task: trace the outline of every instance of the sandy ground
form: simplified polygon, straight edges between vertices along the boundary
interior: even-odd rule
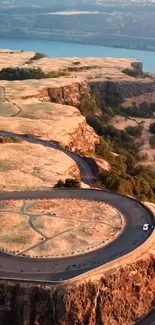
[[[1,151],[0,160],[0,190],[25,190],[46,189],[50,189],[56,184],[59,179],[65,179],[69,177],[78,176],[79,174],[79,170],[77,166],[72,159],[62,152],[51,148],[45,147],[41,145],[28,143],[29,142],[22,142],[17,144],[17,143],[0,144]]]
[[[16,213],[2,212],[0,211],[1,232],[0,241],[0,247],[6,250],[12,251],[12,252],[16,251],[17,253],[24,250],[29,248],[30,242],[36,243],[36,245],[39,241],[40,237],[32,228],[31,229],[28,223],[28,216],[21,214]]]
[[[5,131],[9,131],[15,134],[27,134],[48,141],[55,141],[64,146],[76,145],[79,150],[82,147],[89,150],[94,144],[98,138],[92,128],[87,125],[85,119],[80,113],[78,109],[72,106],[63,105],[49,102],[51,100],[47,97],[47,88],[45,92],[44,87],[51,84],[51,80],[44,79],[42,80],[28,80],[21,82],[14,82],[0,81],[0,130]],[[0,144],[1,148],[0,165],[0,190],[15,190],[38,189],[49,189],[56,184],[59,179],[65,179],[69,177],[79,177],[79,169],[72,159],[62,152],[36,144],[30,144],[23,141],[22,143]],[[0,63],[3,55],[0,54]]]
[[[28,134],[48,141],[52,140],[56,141],[65,146],[71,145],[79,150],[90,151],[94,149],[94,143],[98,142],[98,138],[94,131],[86,123],[85,119],[80,113],[78,109],[72,106],[54,103],[54,98],[60,100],[64,98],[66,103],[80,103],[79,93],[87,93],[88,89],[87,81],[96,79],[107,80],[129,80],[134,79],[122,73],[123,69],[135,66],[141,67],[141,63],[137,60],[127,59],[95,58],[65,58],[61,59],[45,58],[30,63],[30,59],[36,53],[5,50],[0,50],[0,70],[7,67],[36,68],[41,67],[45,72],[56,71],[61,72],[65,70],[65,75],[58,78],[50,78],[38,80],[8,81],[0,80],[0,130],[8,131],[16,133]],[[42,188],[49,188],[56,183],[58,179],[73,176],[73,169],[77,174],[77,168],[74,163],[66,156],[51,149],[49,150],[37,145],[29,145],[24,143],[18,144],[3,145],[2,154],[0,158],[0,190],[20,190]],[[109,169],[108,164],[104,168]]]
[[[16,252],[16,254],[24,253],[26,255],[33,257],[49,257],[53,256],[57,257],[64,256],[81,254],[105,245],[116,238],[124,227],[124,223],[121,215],[116,209],[106,204],[99,202],[83,200],[75,200],[71,199],[67,200],[63,199],[55,199],[51,200],[11,201],[0,202],[0,210],[1,230],[0,247],[11,252]]]
[[[121,130],[125,129],[128,126],[137,126],[139,122],[140,123],[143,122],[144,129],[143,130],[142,137],[141,135],[140,140],[144,141],[144,144],[141,146],[140,151],[140,155],[142,156],[146,154],[147,154],[147,159],[143,161],[140,161],[140,163],[154,166],[155,149],[150,149],[149,138],[153,135],[149,132],[149,128],[150,124],[151,123],[155,122],[155,118],[148,119],[140,118],[135,118],[126,119],[125,117],[121,116],[117,116],[113,118],[111,124],[118,129]]]
[[[17,111],[17,107],[7,103],[5,107],[3,102],[0,111],[0,130],[9,131],[19,133],[28,134],[39,137],[45,140],[55,140],[67,145],[71,138],[70,134],[75,133],[80,124],[84,123],[85,119],[75,107],[52,103],[37,103],[33,104],[25,105],[21,102],[21,112]],[[11,116],[18,112],[19,112],[17,116]],[[94,131],[90,128],[92,132]]]

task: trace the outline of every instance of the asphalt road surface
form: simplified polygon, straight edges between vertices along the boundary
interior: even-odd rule
[[[137,323],[137,325],[155,325],[155,311],[151,311],[153,312],[149,313],[149,315],[145,317],[146,318]]]

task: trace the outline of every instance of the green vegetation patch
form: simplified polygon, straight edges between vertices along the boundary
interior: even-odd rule
[[[95,153],[98,157],[106,159],[110,163],[111,167],[111,171],[100,171],[98,178],[101,182],[102,186],[112,191],[117,192],[124,194],[133,196],[140,200],[144,201],[149,200],[155,203],[155,169],[141,165],[137,164],[138,160],[137,154],[133,152],[132,154],[126,149],[124,144],[124,148],[119,148],[119,151],[121,151],[121,154],[117,156],[112,153],[113,149],[113,145],[110,140],[105,139],[101,137],[100,143],[96,145]],[[155,141],[155,135],[154,138]]]
[[[143,124],[141,124],[143,123],[139,124],[136,126],[129,126],[125,128],[127,129],[125,129],[130,136],[131,134],[131,136],[139,138],[142,134],[142,132],[144,128]]]
[[[152,118],[153,116],[154,111],[155,113],[155,106],[154,104],[150,105],[146,102],[141,103],[139,106],[136,106],[136,103],[133,102],[133,107],[127,107],[123,109],[125,115],[128,116],[144,118]],[[120,111],[120,116],[121,114],[122,113],[123,113],[121,109]]]
[[[36,54],[31,58],[30,59],[30,60],[25,63],[29,64],[34,62],[33,61],[39,60],[43,58],[48,58],[48,55],[47,54],[36,52],[38,53],[34,53]]]
[[[46,73],[40,68],[20,68],[16,67],[18,68],[5,68],[0,71],[0,80],[7,80],[11,81],[18,80],[37,79],[52,78],[57,78],[65,74],[63,73],[65,72],[57,72],[53,71],[48,73]]]
[[[113,117],[117,115],[121,115],[127,118],[130,116],[145,118],[152,118],[155,111],[155,105],[151,105],[146,102],[144,102],[137,107],[136,103],[132,103],[132,107],[126,107],[128,108],[121,107],[121,99],[119,93],[115,93],[111,94],[107,88],[104,95],[98,92],[91,93],[83,98],[79,107],[80,111],[86,118],[88,123],[100,137],[100,143],[96,145],[95,152],[91,153],[99,158],[105,159],[110,164],[111,168],[109,171],[99,170],[96,185],[100,188],[105,188],[115,192],[133,196],[140,200],[145,201],[149,200],[155,203],[155,168],[140,165],[140,160],[145,160],[147,156],[140,157],[140,149],[143,143],[139,138],[141,137],[143,130],[143,122],[134,127],[128,127],[124,130],[119,130],[114,127],[111,122]],[[150,138],[150,144],[151,148],[155,149],[155,134]],[[154,134],[155,132],[155,125],[150,125],[150,131]],[[60,187],[64,185],[60,182]],[[131,72],[127,71],[125,72],[129,73]]]
[[[76,179],[69,178],[64,181],[60,180],[55,184],[54,188],[79,188],[81,187],[81,183],[80,180]]]
[[[79,61],[75,61],[74,60],[73,65],[80,65],[82,63]]]

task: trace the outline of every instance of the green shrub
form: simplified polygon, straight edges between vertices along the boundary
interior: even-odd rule
[[[80,65],[82,63],[80,61],[76,61],[72,63],[75,65]]]
[[[58,78],[58,77],[66,75],[65,73],[61,72],[52,71],[50,72],[46,75],[46,78]]]
[[[77,178],[71,179],[73,178],[69,178],[64,181],[60,180],[55,184],[54,188],[80,188],[81,186],[81,184],[80,180],[76,179]]]
[[[69,188],[80,188],[81,187],[81,183],[80,180],[76,179],[69,178],[65,180],[65,182],[64,187]]]
[[[124,110],[128,116],[138,117],[145,118],[149,118],[153,117],[153,109],[146,103],[142,103],[144,104],[139,105],[139,108],[138,106],[128,107],[124,109]]]
[[[54,188],[63,188],[64,186],[64,182],[60,179],[54,186]]]
[[[29,59],[30,60],[25,63],[29,64],[34,63],[32,62],[43,58],[47,58],[48,56],[45,54],[41,53],[37,52],[39,53],[35,53],[35,55]]]
[[[139,149],[140,149],[140,145],[134,141],[134,139],[124,130],[120,130],[116,129],[113,125],[107,125],[102,128],[102,135],[106,140],[110,141],[111,145],[111,146],[116,153],[121,154],[124,149],[126,149],[129,153],[133,155],[133,154],[138,155]]]
[[[11,80],[9,81],[18,80],[35,79],[52,78],[56,78],[62,75],[64,73],[59,73],[54,71],[46,74],[41,68],[5,68],[0,71],[0,80]]]
[[[132,182],[126,179],[120,179],[118,188],[118,192],[122,194],[132,196],[133,194],[133,186]]]
[[[106,160],[111,164],[115,162],[114,161],[115,159],[113,154],[112,153],[112,148],[108,142],[103,138],[100,138],[100,142],[99,143],[95,145],[95,153],[97,157],[102,158]]]
[[[138,137],[139,138],[142,134],[142,130],[143,132],[144,126],[141,124],[140,124],[136,126],[129,126],[124,129],[128,132],[126,133],[128,133],[132,136],[134,137]]]
[[[155,134],[155,122],[153,123],[151,123],[149,127],[149,131],[154,134]]]
[[[48,56],[46,54],[37,52],[30,60],[38,60],[43,58],[47,58]]]

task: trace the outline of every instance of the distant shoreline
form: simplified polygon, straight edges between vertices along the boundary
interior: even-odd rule
[[[19,36],[14,37],[14,35],[1,35],[0,33],[0,39],[21,40],[36,40],[56,42],[61,42],[65,43],[78,44],[95,46],[108,47],[119,49],[144,51],[149,52],[155,52],[155,48],[153,49],[152,49],[148,47],[143,48],[140,46],[135,47],[131,46],[120,45],[110,44],[103,44],[102,42],[98,41],[92,42],[94,41],[90,41],[87,39],[83,40],[77,39],[69,39],[61,37],[59,38],[53,37],[49,37],[47,36],[43,37],[36,35],[24,35],[17,37]]]

